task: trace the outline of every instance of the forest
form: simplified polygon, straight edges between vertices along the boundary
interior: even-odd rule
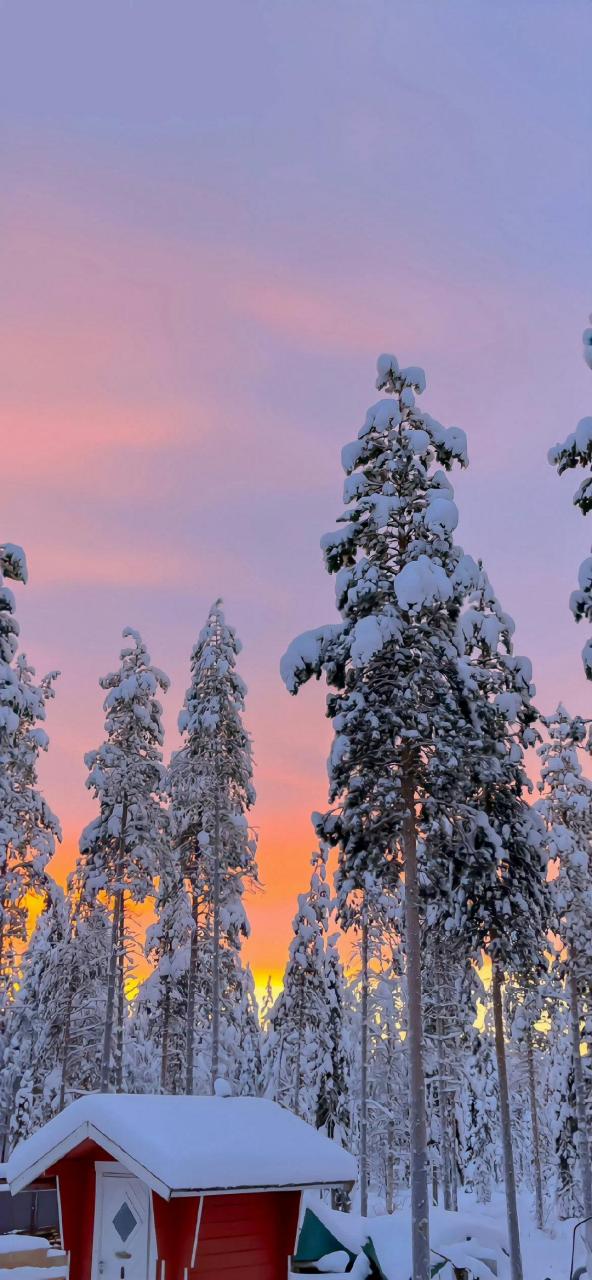
[[[530,661],[513,650],[514,623],[497,597],[484,564],[454,541],[459,516],[449,473],[469,465],[465,432],[443,426],[417,403],[426,389],[423,370],[382,354],[377,362],[377,400],[354,441],[343,448],[343,509],[320,548],[335,585],[336,620],[303,631],[288,644],[280,664],[286,699],[313,678],[325,680],[332,733],[326,812],[312,814],[310,879],[297,898],[282,987],[259,1003],[242,945],[249,934],[248,896],[258,885],[254,766],[239,637],[216,600],[190,653],[187,690],[178,717],[181,747],[166,755],[161,702],[170,684],[136,629],[125,628],[118,666],[101,678],[105,739],[84,757],[96,814],[80,835],[78,856],[64,891],[50,873],[61,824],[41,792],[39,758],[50,747],[45,720],[56,692],[56,672],[38,679],[18,635],[17,593],[27,582],[26,553],[9,542],[0,546],[0,1122],[4,1159],[18,1142],[79,1095],[94,1091],[208,1094],[220,1088],[274,1099],[351,1149],[359,1160],[359,1212],[391,1211],[409,1189],[416,1274],[429,1274],[429,1205],[455,1210],[462,1189],[486,1205],[499,1185],[505,1190],[513,1280],[522,1275],[516,1194],[527,1187],[539,1228],[555,1213],[561,1218],[592,1218],[590,1139],[592,1117],[592,798],[590,721],[560,701],[550,714],[538,709]],[[592,417],[548,453],[558,472],[592,463]],[[582,564],[570,605],[576,620],[592,620],[592,556]],[[573,499],[585,516],[592,505],[588,473]],[[583,355],[592,369],[592,329],[585,330]],[[592,678],[592,640],[582,650],[586,674]],[[41,904],[32,933],[28,926],[32,900]]]

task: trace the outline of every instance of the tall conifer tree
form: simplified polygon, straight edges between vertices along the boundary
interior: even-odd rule
[[[200,967],[202,972],[201,995],[208,1003],[206,1018],[210,1028],[210,1085],[211,1091],[220,1072],[226,1021],[231,1022],[236,983],[242,985],[239,969],[241,939],[249,934],[249,925],[242,901],[245,884],[257,880],[256,841],[247,821],[255,799],[250,738],[243,722],[246,687],[235,666],[242,647],[234,629],[225,622],[221,601],[215,602],[191,655],[191,680],[178,721],[184,744],[171,760],[170,789],[174,836],[181,850],[182,873],[189,890],[193,923],[187,986],[186,1092],[194,1092],[196,997]]]
[[[586,1003],[590,1014],[592,962],[592,782],[584,775],[580,759],[580,748],[586,736],[586,728],[581,718],[571,718],[561,703],[554,714],[545,720],[549,738],[540,746],[542,798],[538,806],[546,822],[548,855],[557,862],[559,873],[551,885],[565,951],[557,966],[565,976],[569,1012],[576,1121],[575,1141],[578,1152],[583,1212],[586,1218],[592,1218],[592,1171],[582,1056],[583,1020]],[[588,1229],[589,1246],[592,1250],[592,1223]]]
[[[106,895],[112,903],[111,937],[100,1086],[106,1092],[113,1084],[119,1092],[123,1085],[123,1050],[126,1001],[125,990],[129,956],[129,935],[126,923],[126,899],[139,904],[154,893],[155,878],[159,872],[163,843],[167,836],[167,816],[163,807],[166,773],[162,760],[162,708],[157,693],[168,688],[168,678],[152,664],[139,633],[127,627],[122,635],[131,642],[122,648],[120,668],[99,681],[106,694],[104,702],[106,741],[84,757],[89,770],[87,785],[99,802],[99,814],[82,832],[76,879],[88,903],[93,904],[100,895]]]
[[[564,441],[553,446],[548,453],[548,461],[556,467],[559,475],[568,470],[581,468],[589,472],[592,465],[592,416],[581,418],[574,432],[570,433]],[[592,556],[588,556],[580,565],[578,577],[578,589],[573,591],[570,598],[570,608],[577,622],[585,618],[588,622],[592,621]],[[592,510],[592,475],[588,474],[574,494],[573,502],[585,516]],[[587,327],[583,334],[583,356],[588,367],[592,369],[592,327]],[[587,639],[582,654],[586,675],[592,679],[592,639]]]
[[[343,622],[309,632],[293,642],[282,661],[282,674],[290,692],[295,693],[303,682],[324,672],[331,690],[326,708],[336,730],[329,764],[332,811],[317,821],[319,835],[339,848],[338,890],[341,915],[346,919],[350,897],[368,892],[368,877],[380,884],[405,886],[405,942],[408,982],[408,1036],[411,1127],[412,1232],[415,1280],[428,1280],[430,1266],[425,1093],[422,1022],[418,840],[453,804],[460,760],[474,736],[470,707],[470,677],[463,660],[456,626],[467,584],[476,570],[452,540],[458,516],[446,470],[467,460],[464,432],[445,428],[416,407],[416,395],[425,389],[423,370],[401,369],[392,355],[379,358],[377,386],[388,396],[370,409],[357,440],[343,450],[346,512],[340,517],[341,529],[321,540],[327,568],[336,575],[336,597]]]

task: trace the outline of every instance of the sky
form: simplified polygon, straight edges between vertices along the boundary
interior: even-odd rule
[[[279,679],[279,658],[294,634],[335,618],[333,583],[323,570],[319,540],[341,511],[340,447],[355,436],[374,399],[375,357],[384,350],[425,368],[428,386],[419,406],[467,432],[471,465],[456,481],[461,545],[484,561],[504,606],[516,619],[516,650],[532,657],[540,707],[547,712],[559,701],[588,716],[592,702],[579,657],[585,638],[566,604],[592,533],[572,504],[574,474],[559,479],[546,461],[547,449],[592,410],[592,381],[581,356],[581,335],[591,307],[592,87],[589,70],[592,11],[589,0],[235,0],[102,0],[98,6],[80,0],[0,0],[0,426],[3,439],[0,538],[25,545],[31,580],[17,592],[23,647],[39,672],[57,667],[62,672],[49,716],[50,751],[42,766],[42,784],[65,829],[53,870],[62,880],[74,860],[80,828],[94,813],[82,756],[102,739],[100,675],[116,667],[124,625],[136,626],[173,682],[164,706],[168,752],[177,746],[176,720],[188,679],[189,654],[213,599],[220,596],[244,643],[240,669],[248,685],[247,722],[254,739],[261,890],[247,903],[253,931],[247,950],[259,983],[283,970],[297,894],[306,887],[314,839],[309,814],[325,805],[329,732],[320,685],[289,698]]]

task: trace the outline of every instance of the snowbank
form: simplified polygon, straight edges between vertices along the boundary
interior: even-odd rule
[[[433,1264],[446,1257],[457,1267],[465,1267],[480,1280],[510,1280],[505,1201],[502,1193],[497,1193],[488,1206],[480,1206],[469,1196],[462,1197],[459,1212],[453,1213],[434,1207],[430,1214],[430,1229]],[[370,1236],[375,1247],[380,1264],[388,1280],[408,1280],[411,1275],[411,1214],[408,1206],[397,1209],[392,1216],[380,1215],[364,1219],[357,1214],[347,1214],[332,1210],[316,1196],[309,1194],[306,1199],[312,1210],[346,1248],[358,1253]],[[520,1224],[525,1280],[565,1280],[569,1275],[574,1222],[552,1222],[544,1232],[535,1227],[528,1196],[520,1199]],[[576,1250],[576,1265],[584,1260],[584,1251],[581,1243]],[[440,1272],[440,1278],[450,1277],[450,1268]]]

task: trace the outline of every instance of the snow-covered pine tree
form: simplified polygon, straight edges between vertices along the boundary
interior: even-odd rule
[[[126,921],[126,898],[139,904],[154,893],[154,882],[159,870],[162,847],[167,835],[167,816],[163,806],[165,791],[165,771],[162,761],[162,709],[157,696],[159,690],[167,691],[169,681],[162,671],[151,664],[150,657],[138,632],[126,627],[122,635],[131,642],[122,648],[120,669],[100,679],[100,686],[107,691],[104,703],[106,741],[84,757],[89,772],[86,784],[99,801],[99,814],[82,832],[76,877],[87,902],[92,906],[101,894],[112,901],[111,934],[100,1085],[102,1091],[122,1088],[125,1003],[125,984],[129,971],[129,933]]]
[[[241,939],[248,935],[249,927],[242,900],[245,884],[257,882],[256,840],[248,824],[248,814],[255,801],[250,737],[243,723],[246,687],[235,667],[242,646],[233,628],[226,623],[220,600],[215,602],[191,655],[191,680],[179,718],[179,727],[184,739],[182,748],[171,758],[170,790],[174,836],[181,850],[182,871],[189,890],[193,923],[187,986],[186,1093],[195,1091],[195,1065],[199,1052],[195,1036],[197,990],[206,1006],[197,1011],[202,1025],[210,1024],[209,1084],[212,1091],[221,1068],[221,1048],[227,1029],[223,1024],[229,1010],[224,1008],[223,969],[232,989],[240,954]],[[206,945],[209,951],[209,959],[200,954]],[[203,980],[198,984],[198,971],[201,966]]]
[[[447,429],[416,408],[415,397],[425,386],[422,370],[400,368],[392,355],[379,358],[377,387],[388,395],[370,410],[356,441],[344,449],[342,459],[347,476],[344,497],[348,510],[339,518],[343,528],[321,540],[328,570],[336,575],[336,596],[342,621],[304,634],[291,644],[282,661],[282,676],[292,694],[313,675],[325,674],[330,688],[327,710],[336,731],[329,764],[331,811],[316,825],[320,837],[339,846],[338,892],[342,918],[352,894],[366,892],[368,879],[400,888],[405,877],[405,944],[408,980],[408,1036],[411,1127],[412,1221],[415,1280],[428,1280],[430,1265],[424,1068],[423,1064],[418,839],[444,814],[454,812],[460,759],[470,752],[474,735],[469,674],[461,656],[457,622],[467,584],[477,569],[452,541],[458,515],[446,470],[467,462],[464,432]]]
[[[70,926],[68,906],[63,891],[47,877],[45,906],[37,921],[22,961],[17,992],[9,1011],[4,1059],[1,1075],[3,1106],[9,1118],[9,1144],[11,1148],[22,1138],[49,1119],[59,1108],[62,1056],[68,992],[68,953]]]
[[[569,469],[582,468],[589,470],[592,464],[592,417],[585,417],[578,423],[575,432],[569,434],[564,441],[553,446],[548,453],[548,460],[557,470],[560,475]],[[578,577],[580,588],[572,593],[570,599],[570,607],[577,622],[584,618],[588,621],[592,621],[592,556],[585,559],[580,566]],[[579,508],[583,515],[587,515],[592,508],[592,477],[589,473],[574,494],[573,503]],[[592,370],[592,327],[587,327],[583,334],[583,357]],[[592,639],[588,639],[581,654],[588,679],[592,677]]]
[[[309,890],[298,897],[298,909],[292,924],[293,933],[281,991],[270,1015],[267,1058],[268,1081],[265,1092],[311,1123],[315,1123],[319,1114],[323,1081],[330,1075],[332,1068],[329,1028],[329,1003],[325,946],[332,895],[327,880],[327,848],[322,844],[312,857],[312,871]]]
[[[592,782],[583,774],[579,750],[587,735],[583,719],[571,717],[561,703],[555,713],[545,719],[548,738],[540,747],[542,799],[537,804],[546,824],[548,854],[556,863],[558,874],[552,884],[564,954],[557,967],[565,976],[570,1022],[572,1065],[576,1112],[575,1142],[578,1150],[582,1205],[585,1218],[592,1217],[592,1177],[590,1144],[587,1121],[585,1087],[581,1053],[584,1004],[590,997],[592,966]],[[592,1227],[589,1233],[589,1245],[592,1249]]]

